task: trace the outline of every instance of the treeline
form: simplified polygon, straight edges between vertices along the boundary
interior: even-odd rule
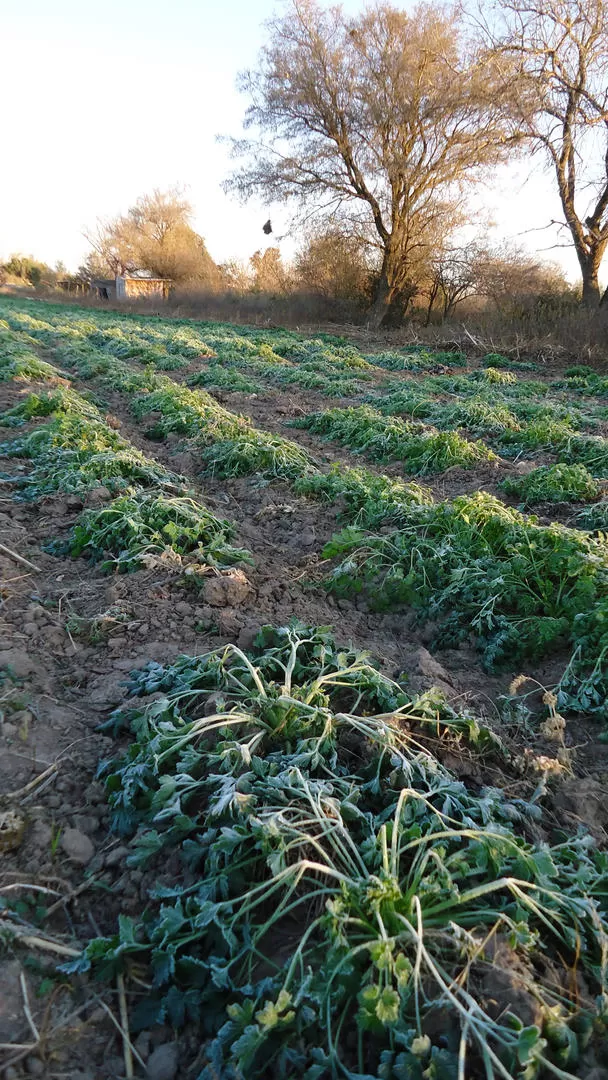
[[[54,268],[44,262],[36,259],[31,256],[16,253],[11,255],[4,263],[0,263],[0,285],[5,284],[37,288],[43,286],[52,287],[65,278],[67,274],[66,267],[59,261]]]
[[[98,224],[86,233],[92,249],[77,273],[69,276],[26,257],[14,257],[9,264],[14,275],[35,286],[81,287],[97,279],[141,273],[171,279],[174,303],[187,296],[192,302],[225,303],[228,310],[240,303],[246,311],[255,312],[265,305],[274,312],[300,319],[367,322],[378,290],[381,267],[374,252],[361,236],[354,235],[335,223],[321,220],[303,230],[294,258],[285,262],[277,245],[254,252],[248,260],[232,260],[216,265],[192,224],[193,208],[178,190],[156,191],[144,196],[123,215]],[[557,266],[539,260],[515,247],[494,248],[479,240],[460,245],[444,243],[419,253],[410,284],[409,317],[428,326],[465,313],[490,311],[514,317],[552,307],[576,306],[578,296]]]

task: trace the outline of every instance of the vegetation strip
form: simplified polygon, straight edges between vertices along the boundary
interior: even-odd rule
[[[97,408],[72,389],[64,386],[45,393],[32,393],[0,417],[0,426],[15,427],[42,417],[47,422],[0,445],[0,456],[29,458],[35,465],[27,476],[11,478],[18,493],[29,499],[38,499],[53,492],[84,493],[97,489],[104,499],[117,491],[125,492],[103,507],[83,510],[68,540],[50,544],[47,549],[56,554],[70,552],[73,556],[86,555],[101,562],[102,569],[131,570],[160,559],[181,567],[182,556],[188,556],[203,571],[210,567],[224,567],[251,560],[247,552],[232,547],[228,542],[235,530],[190,496],[185,480],[146,458],[107,424]]]
[[[155,864],[168,851],[179,852],[183,866],[172,883],[155,888],[140,918],[120,917],[115,935],[93,939],[79,959],[63,966],[67,972],[92,972],[111,982],[134,966],[148,971],[149,990],[130,1016],[135,1030],[166,1021],[177,1027],[204,1014],[208,1037],[201,1080],[223,1075],[278,1076],[452,1077],[470,1075],[522,1077],[539,1068],[566,1077],[589,1040],[598,1009],[590,996],[573,1005],[561,989],[560,965],[580,964],[593,993],[604,992],[605,861],[584,838],[542,846],[524,840],[525,820],[538,821],[539,806],[508,799],[495,788],[472,794],[423,748],[416,732],[451,732],[497,752],[496,740],[469,718],[428,697],[412,700],[401,687],[378,673],[364,656],[337,648],[329,631],[296,625],[281,629],[264,628],[247,654],[231,645],[199,657],[181,657],[169,668],[153,664],[131,676],[131,693],[158,696],[152,703],[114,713],[111,726],[131,732],[129,752],[101,766],[116,832],[131,839],[131,865]],[[524,973],[526,989],[509,1011],[496,1013],[489,1002],[497,972],[509,973],[511,963]]]

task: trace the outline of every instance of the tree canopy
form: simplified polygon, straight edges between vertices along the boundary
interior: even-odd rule
[[[203,240],[190,225],[193,212],[190,204],[177,189],[162,192],[156,189],[151,194],[140,197],[127,213],[105,222],[98,222],[95,228],[84,233],[93,249],[84,267],[90,276],[111,276],[147,271],[157,276],[171,279],[177,284],[195,284],[216,287],[220,281],[220,273],[207,251]]]
[[[377,247],[381,259],[372,321],[386,325],[400,321],[416,289],[412,267],[422,250],[430,251],[438,235],[447,235],[457,224],[464,189],[481,176],[484,168],[503,159],[514,134],[503,100],[506,90],[492,55],[471,47],[457,13],[422,2],[409,14],[384,2],[351,19],[338,7],[323,9],[313,0],[293,0],[286,14],[268,23],[268,37],[255,70],[244,73],[239,83],[250,99],[245,124],[256,137],[234,141],[234,152],[245,160],[226,185],[245,198],[262,193],[267,200],[294,200],[304,212],[337,212]]]
[[[491,54],[497,62],[504,57],[507,62],[506,75],[512,90],[511,100],[520,129],[534,145],[544,151],[553,170],[565,220],[580,266],[583,284],[583,302],[590,307],[600,303],[599,271],[608,243],[608,3],[604,0],[502,0],[496,12],[503,17],[503,32],[495,32],[495,20],[486,31]]]

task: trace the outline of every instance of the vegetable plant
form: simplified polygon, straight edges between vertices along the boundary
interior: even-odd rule
[[[584,465],[559,463],[552,466],[541,466],[524,475],[505,479],[500,486],[505,493],[520,499],[525,506],[543,502],[559,503],[564,502],[591,502],[599,498],[602,488]]]
[[[488,788],[469,792],[423,745],[425,735],[468,740],[473,748],[500,755],[498,741],[466,714],[456,714],[434,695],[414,699],[352,650],[338,648],[328,630],[294,624],[277,630],[265,626],[248,653],[234,646],[133,673],[130,688],[133,695],[155,695],[155,701],[113,714],[111,727],[132,733],[128,751],[101,766],[115,831],[131,841],[131,865],[162,864],[165,851],[178,852],[183,867],[154,888],[142,917],[120,916],[115,934],[94,939],[64,971],[92,973],[112,983],[136,968],[149,988],[129,1017],[134,1031],[155,1023],[196,1026],[206,1044],[201,1080],[232,1076],[413,1078],[479,1076],[523,1079],[538,1074],[572,1076],[601,1012],[604,986],[606,861],[584,837],[550,846],[525,839],[526,823],[539,823],[541,807]],[[523,976],[539,1022],[531,1024],[518,1015],[518,1002],[498,1013],[484,997],[483,975],[510,977],[509,959]],[[589,987],[576,1004],[561,990],[574,963]]]

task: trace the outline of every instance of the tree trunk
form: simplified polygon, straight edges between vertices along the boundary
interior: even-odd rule
[[[425,328],[430,325],[434,303],[438,294],[439,288],[438,284],[434,282],[431,287],[429,294],[429,301],[425,321]]]
[[[598,279],[603,249],[597,248],[589,252],[577,250],[577,254],[581,271],[582,281],[582,303],[585,308],[592,310],[598,308],[602,298]]]
[[[389,329],[401,326],[407,308],[416,291],[412,285],[407,283],[401,284],[404,276],[400,258],[390,251],[385,254],[382,267],[375,291],[374,300],[368,314],[369,326],[374,329]]]
[[[584,307],[591,309],[599,307],[601,298],[597,269],[586,267],[583,270],[582,278],[583,276],[582,302]]]

